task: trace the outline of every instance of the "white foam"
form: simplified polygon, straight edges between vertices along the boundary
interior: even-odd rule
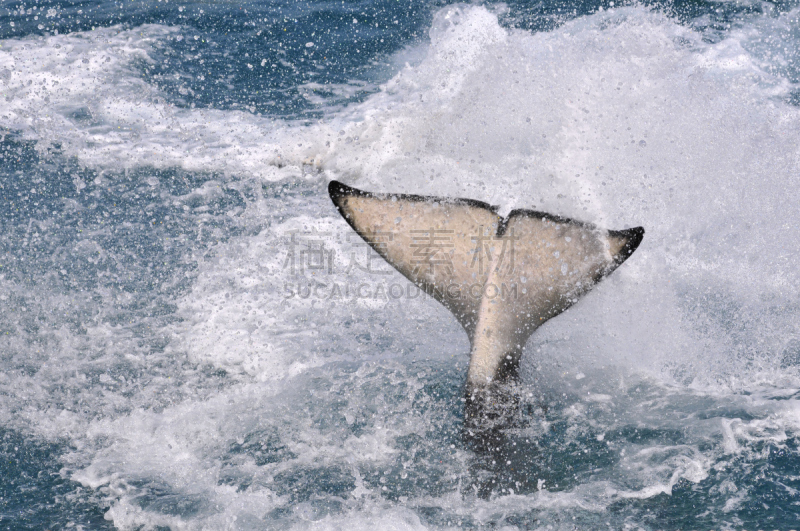
[[[332,174],[356,175],[363,188],[470,197],[501,204],[504,208],[531,207],[588,220],[613,228],[642,224],[648,229],[643,245],[629,262],[563,318],[549,322],[533,341],[548,342],[567,336],[557,350],[590,353],[603,364],[628,358],[624,363],[671,373],[687,381],[699,377],[701,386],[739,387],[743,370],[752,378],[754,368],[774,369],[788,338],[796,334],[792,313],[777,313],[770,308],[793,304],[786,297],[800,278],[793,264],[799,244],[793,231],[773,229],[795,224],[793,175],[798,171],[798,110],[775,99],[791,87],[784,79],[770,76],[734,35],[715,44],[659,14],[640,8],[625,8],[578,19],[548,33],[496,30],[498,22],[482,8],[458,6],[439,11],[432,30],[432,49],[420,65],[405,69],[358,109],[361,121],[352,123],[326,153],[316,158]],[[464,38],[446,20],[474,29],[465,49],[473,67],[460,70],[461,58],[444,52]],[[737,334],[731,335],[724,322],[731,311],[739,314]],[[453,83],[439,81],[453,71]]]
[[[178,340],[175,350],[188,352],[193,360],[223,368],[233,374],[246,373],[260,380],[291,377],[310,368],[337,360],[344,361],[378,356],[384,359],[415,349],[441,353],[443,337],[452,337],[446,353],[465,356],[468,351],[466,337],[447,312],[388,266],[362,243],[339,216],[317,218],[301,214],[274,225],[256,236],[238,239],[230,244],[218,246],[214,262],[205,264],[191,292],[179,304],[183,322],[172,330]],[[426,330],[429,344],[404,333],[404,327],[412,322],[417,330]],[[462,351],[452,352],[453,344]]]
[[[22,132],[25,136],[39,141],[41,148],[54,144],[60,146],[66,155],[76,157],[84,164],[95,168],[178,167],[193,171],[256,175],[272,180],[298,175],[308,148],[298,148],[296,140],[282,133],[286,126],[274,120],[239,111],[181,108],[168,103],[158,89],[145,83],[136,68],[138,62],[153,63],[149,55],[154,42],[172,39],[179,29],[151,24],[128,30],[113,27],[62,35],[3,41],[0,50],[0,72],[7,74],[0,78],[6,98],[0,117],[0,126]],[[286,165],[283,153],[287,148],[290,153],[301,153]]]

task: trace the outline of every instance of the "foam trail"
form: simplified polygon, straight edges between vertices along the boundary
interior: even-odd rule
[[[6,102],[0,116],[0,126],[23,133],[28,138],[37,139],[42,149],[55,144],[67,155],[77,157],[83,164],[96,168],[115,169],[148,166],[227,174],[254,175],[271,181],[302,174],[303,161],[313,152],[312,145],[299,146],[295,128],[278,120],[241,111],[226,111],[180,107],[173,104],[156,88],[144,82],[139,69],[153,62],[152,49],[155,44],[177,38],[179,28],[150,24],[131,30],[114,27],[36,39],[5,40],[0,54],[0,78],[6,94]]]

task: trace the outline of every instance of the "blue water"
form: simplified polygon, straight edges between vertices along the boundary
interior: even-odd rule
[[[0,529],[25,529],[505,528],[514,529],[790,529],[800,527],[800,359],[797,180],[800,170],[800,6],[795,2],[483,2],[369,0],[336,2],[2,2],[0,10]],[[327,198],[326,183],[333,178],[366,189],[476,198],[510,208],[532,207],[614,228],[644,225],[648,235],[633,258],[577,305],[536,332],[524,350],[520,411],[496,447],[477,449],[461,440],[462,390],[469,348],[466,336],[445,309],[413,290],[355,238]]]

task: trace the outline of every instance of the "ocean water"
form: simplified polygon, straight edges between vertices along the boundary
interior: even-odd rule
[[[172,0],[2,1],[0,11],[0,529],[188,529],[800,529],[800,191],[800,5],[795,1],[527,1],[455,3],[439,0],[181,2]],[[511,208],[534,208],[618,229],[642,224],[648,232],[634,256],[570,310],[549,322],[529,339],[522,362],[521,407],[501,442],[480,452],[461,441],[462,393],[470,345],[454,318],[369,251],[334,210],[325,190],[331,178],[368,190],[468,197]]]

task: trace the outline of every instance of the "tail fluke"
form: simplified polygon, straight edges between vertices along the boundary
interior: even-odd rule
[[[332,181],[329,186],[330,196],[341,214],[359,235],[396,269],[450,310],[468,333],[472,345],[467,384],[468,398],[481,390],[515,377],[523,348],[530,335],[546,321],[564,311],[631,256],[643,239],[644,229],[639,227],[616,231],[605,230],[587,223],[532,210],[513,210],[505,219],[498,216],[496,207],[474,200],[395,194],[372,194]]]

